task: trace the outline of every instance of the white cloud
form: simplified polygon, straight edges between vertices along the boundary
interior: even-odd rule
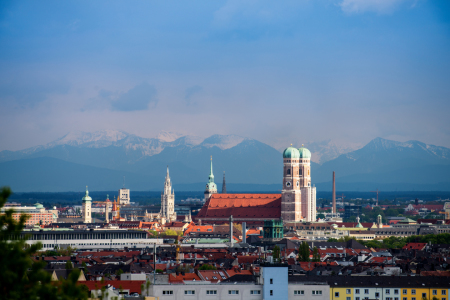
[[[404,4],[409,4],[410,7],[414,7],[417,1],[418,0],[342,0],[339,4],[343,11],[347,13],[361,13],[366,12],[387,13],[391,13],[401,5]]]

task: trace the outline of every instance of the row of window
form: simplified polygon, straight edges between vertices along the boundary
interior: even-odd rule
[[[403,288],[402,293],[403,295],[407,295],[408,290]],[[438,290],[432,290],[432,295],[438,295]],[[415,289],[411,289],[411,293],[412,295],[416,295],[416,291]],[[394,294],[397,295],[399,294],[399,289],[394,289]],[[441,295],[446,295],[447,290],[441,290]],[[385,292],[386,295],[390,295],[390,289],[386,289]],[[346,294],[351,294],[351,289],[346,289]],[[360,289],[355,289],[355,294],[360,294]],[[364,289],[364,294],[369,294],[369,289]],[[422,293],[422,298],[426,298],[427,297],[427,293]],[[376,291],[375,296],[375,297],[379,297],[381,293],[377,292]],[[335,292],[335,297],[339,297],[339,292]],[[395,296],[394,300],[399,300],[399,298]],[[387,300],[392,300],[394,299],[388,297]],[[356,297],[355,300],[360,300],[359,297]],[[349,300],[349,297],[347,297],[347,300]],[[407,299],[403,298],[403,300]]]
[[[305,295],[305,291],[303,290],[294,290],[294,295]],[[322,295],[322,290],[315,290],[311,291],[311,294],[314,295]]]
[[[206,294],[209,295],[217,295],[217,290],[206,290]],[[239,290],[228,290],[228,294],[231,295],[237,295],[239,294]],[[163,290],[162,293],[164,295],[173,295],[173,290]],[[195,295],[195,290],[185,290],[184,293],[186,295]],[[251,290],[250,293],[252,295],[259,295],[261,294],[261,290]],[[270,290],[270,294],[273,295],[273,290]]]

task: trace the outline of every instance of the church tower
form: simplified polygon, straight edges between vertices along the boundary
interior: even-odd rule
[[[303,147],[303,144],[302,147],[298,149],[300,156],[300,161],[299,165],[300,171],[300,184],[301,194],[302,212],[302,216],[305,221],[316,221],[316,188],[311,186],[311,166],[310,168],[311,153],[308,149]]]
[[[82,199],[83,220],[84,223],[92,223],[92,217],[91,212],[92,214],[91,206],[92,202],[92,198],[89,195],[88,188],[86,185],[86,191],[85,195]]]
[[[297,222],[302,219],[301,194],[300,168],[299,164],[300,160],[300,153],[295,147],[289,147],[283,151],[283,183],[281,205],[281,217],[284,222]]]
[[[167,166],[167,171],[164,185],[164,189],[162,193],[161,194],[161,213],[160,211],[161,218],[165,220],[165,222],[169,222],[177,220],[176,219],[176,214],[174,210],[174,190],[173,192],[169,173],[169,169]]]
[[[214,182],[213,168],[212,161],[212,157],[211,155],[210,172],[209,179],[205,189],[204,196],[205,194],[205,202],[212,196],[210,195],[217,193],[217,187],[215,183]]]
[[[227,193],[226,188],[225,173],[225,172],[224,170],[223,179],[222,190],[222,194],[226,194]]]

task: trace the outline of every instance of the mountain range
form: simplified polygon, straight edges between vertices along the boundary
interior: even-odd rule
[[[116,190],[124,185],[133,190],[161,190],[168,165],[175,190],[201,190],[209,175],[210,158],[212,155],[215,180],[220,189],[224,170],[226,174],[228,191],[263,191],[281,189],[282,163],[281,152],[270,146],[256,140],[233,135],[214,135],[205,139],[194,136],[183,136],[175,133],[163,132],[156,138],[145,138],[119,131],[101,131],[92,133],[76,132],[70,133],[48,144],[17,151],[0,151],[0,185],[9,185],[16,192],[45,192],[78,191],[88,184],[91,190]],[[336,172],[337,190],[373,190],[377,188],[387,190],[435,190],[446,191],[450,190],[450,149],[426,144],[417,141],[399,142],[376,138],[360,149],[354,150],[350,147],[337,146],[329,141],[308,145],[313,155],[320,156],[319,164],[315,162],[311,163],[312,180],[319,190],[331,190],[332,171]]]

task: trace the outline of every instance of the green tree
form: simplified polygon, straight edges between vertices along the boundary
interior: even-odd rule
[[[317,216],[318,219],[325,219],[325,215],[323,213],[319,213]]]
[[[200,269],[198,270],[217,270],[217,268],[216,267],[209,264],[204,264],[198,268]]]
[[[119,270],[116,270],[115,274],[120,277],[120,275],[124,273],[125,272],[121,269],[117,269]]]
[[[305,241],[303,242],[302,242],[299,248],[299,253],[298,260],[304,262],[309,262],[310,260],[310,251],[309,246]]]
[[[68,270],[72,270],[73,269],[73,265],[71,261],[66,261],[65,268]]]
[[[28,216],[22,214],[18,222],[14,219],[12,210],[6,210],[0,217],[0,288],[2,298],[11,300],[20,299],[47,299],[51,300],[56,299],[66,300],[73,299],[87,299],[87,294],[85,288],[78,287],[76,283],[80,275],[80,271],[76,269],[72,271],[66,280],[62,280],[55,284],[51,284],[51,278],[50,274],[43,270],[45,264],[42,260],[35,262],[30,258],[43,246],[39,243],[29,245],[26,243],[27,237],[21,235]],[[4,206],[11,192],[9,188],[3,187],[0,192],[0,209]]]
[[[320,262],[320,255],[317,247],[314,247],[313,252],[313,257],[312,261],[315,262]]]
[[[275,245],[272,252],[272,256],[274,260],[274,262],[276,262],[280,260],[280,247],[276,245]]]

